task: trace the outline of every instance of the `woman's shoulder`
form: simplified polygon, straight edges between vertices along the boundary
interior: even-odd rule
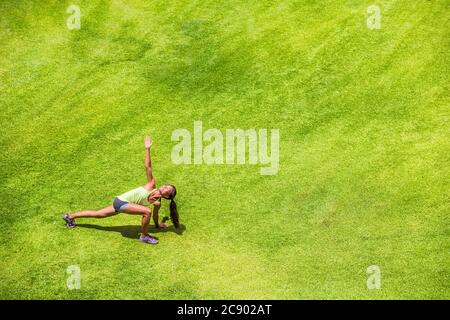
[[[153,191],[155,189],[155,185],[154,182],[150,182],[148,183],[143,186],[140,187],[142,188],[149,192]]]

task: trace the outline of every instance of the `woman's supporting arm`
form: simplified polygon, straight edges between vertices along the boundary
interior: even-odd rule
[[[160,207],[160,205],[154,205],[153,210],[153,220],[156,228],[159,228],[160,227],[159,222],[159,218],[158,214]]]
[[[168,226],[165,222],[159,223],[159,218],[158,213],[161,206],[161,204],[159,203],[155,204],[154,203],[153,212],[153,220],[156,228],[167,228]]]

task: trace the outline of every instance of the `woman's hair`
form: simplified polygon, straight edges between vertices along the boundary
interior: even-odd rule
[[[171,202],[170,203],[170,216],[171,220],[175,227],[175,228],[179,228],[179,217],[176,204],[174,200],[174,198],[176,195],[176,189],[174,185],[170,185],[173,189],[171,193],[169,198]]]

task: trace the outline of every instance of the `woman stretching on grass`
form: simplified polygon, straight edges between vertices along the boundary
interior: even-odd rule
[[[116,197],[113,202],[113,205],[97,211],[83,211],[71,214],[64,214],[63,217],[67,227],[72,228],[76,227],[75,219],[80,218],[103,218],[113,216],[121,212],[132,214],[142,215],[142,221],[140,241],[149,244],[157,244],[159,240],[148,234],[148,228],[150,220],[152,214],[152,210],[148,207],[151,203],[153,205],[153,220],[157,228],[166,228],[167,224],[158,222],[158,214],[161,204],[161,197],[170,200],[170,216],[175,228],[179,228],[178,214],[176,204],[174,200],[176,193],[176,188],[172,185],[166,185],[156,188],[155,180],[152,173],[150,151],[152,141],[150,137],[146,137],[144,141],[145,149],[145,164],[148,183],[144,185]]]

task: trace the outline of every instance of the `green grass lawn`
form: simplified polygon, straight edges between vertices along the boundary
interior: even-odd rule
[[[0,2],[1,197],[0,202],[0,299],[17,299],[450,299],[450,166],[449,119],[450,29],[448,0],[300,1],[152,1],[136,0],[12,1]],[[204,128],[280,129],[280,171],[274,176],[259,175],[259,165],[175,165],[171,159],[171,132],[182,127],[192,130],[195,119],[203,122]],[[143,245],[136,240],[141,218],[124,214],[102,220],[80,219],[81,227],[68,231],[59,214],[111,205],[114,196],[145,183],[143,136],[149,132],[154,137],[153,164],[158,184],[175,183],[183,232],[158,232],[158,246]],[[81,29],[68,30],[66,8],[73,3],[81,8]],[[374,4],[381,8],[381,29],[370,30],[366,24],[368,6]],[[373,264],[381,269],[381,289],[368,290],[366,269]],[[69,290],[66,284],[70,264],[81,268],[81,289]],[[164,203],[160,215],[168,215],[168,203]]]

